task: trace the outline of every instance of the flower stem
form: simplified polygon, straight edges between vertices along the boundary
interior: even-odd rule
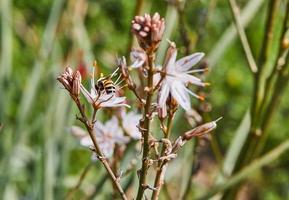
[[[250,68],[253,73],[256,73],[258,70],[249,44],[244,29],[241,24],[240,20],[239,11],[238,7],[235,1],[236,0],[229,0],[230,6],[233,16],[237,31],[239,35],[241,42],[242,45],[245,52],[246,57]]]
[[[164,177],[167,167],[168,164],[167,161],[159,161],[158,165],[155,179],[154,186],[157,189],[155,190],[154,190],[152,195],[152,199],[155,200],[159,198],[160,191],[162,186],[164,182]],[[167,127],[166,132],[164,136],[164,138],[169,138],[170,133],[172,128],[172,120],[174,116],[174,113],[170,113],[167,122]],[[164,156],[164,149],[163,147],[161,156]]]
[[[154,60],[155,56],[154,52],[147,52],[148,62],[148,71],[147,86],[148,90],[147,94],[145,107],[143,117],[143,124],[141,125],[143,130],[142,135],[143,133],[143,149],[142,166],[141,173],[140,171],[139,185],[137,197],[136,200],[141,200],[144,193],[145,188],[146,184],[146,180],[147,172],[149,167],[148,165],[149,147],[149,143],[150,119],[151,119],[150,115],[151,105],[153,93],[153,85],[154,65]]]
[[[81,117],[83,117],[78,119],[82,122],[83,122],[89,134],[94,146],[95,150],[96,153],[101,163],[103,164],[109,175],[111,180],[115,186],[123,200],[127,200],[127,198],[121,186],[111,168],[104,155],[100,149],[95,137],[95,135],[93,129],[93,124],[89,122],[89,121],[84,111],[84,107],[81,104],[79,98],[72,96],[73,99],[77,105],[78,108],[81,114]]]

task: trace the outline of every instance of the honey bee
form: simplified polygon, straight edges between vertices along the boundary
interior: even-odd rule
[[[113,72],[114,73],[109,76],[104,77],[102,73],[101,76],[97,81],[95,85],[96,92],[97,91],[100,95],[101,93],[108,94],[115,94],[116,90],[117,83],[120,77],[120,75],[115,82],[112,79],[115,75],[118,70],[118,68]]]

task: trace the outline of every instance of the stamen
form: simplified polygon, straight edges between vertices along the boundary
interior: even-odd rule
[[[121,84],[124,80],[123,78],[119,83],[116,84],[115,82],[115,86],[117,86]]]
[[[205,99],[205,97],[200,95],[198,95],[194,93],[188,89],[186,87],[187,92],[188,92],[193,96],[201,100],[202,101],[206,100]]]
[[[217,122],[223,118],[224,117],[220,117],[217,119],[213,121],[216,122]]]
[[[121,74],[120,73],[114,84],[117,85],[120,78],[121,78]]]
[[[119,90],[124,89],[122,88],[129,86],[126,84],[117,89]]]
[[[103,78],[104,77],[103,73],[100,73],[100,77]]]
[[[116,76],[115,75],[118,70],[119,70],[119,66],[111,75],[110,77]]]
[[[203,84],[205,85],[203,86],[210,86],[212,84],[207,82]]]
[[[196,69],[188,71],[185,72],[187,73],[192,73],[203,72],[207,72],[208,70],[208,68],[204,68],[206,69]]]

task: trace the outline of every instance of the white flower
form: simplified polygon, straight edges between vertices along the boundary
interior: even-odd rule
[[[81,86],[80,87],[81,91],[86,98],[88,102],[92,104],[95,108],[108,107],[118,107],[122,106],[131,107],[125,103],[126,97],[119,97],[115,94],[117,93],[106,94],[102,92],[100,93],[95,89],[94,72],[94,66],[93,68],[91,80],[91,89],[89,93],[81,83]]]
[[[130,53],[130,57],[132,64],[130,67],[133,68],[138,68],[142,66],[143,66],[143,65],[146,61],[147,57],[145,52],[141,49],[132,49],[132,51]]]
[[[94,131],[96,140],[101,150],[105,157],[110,158],[113,154],[114,148],[116,143],[121,144],[126,144],[129,140],[129,138],[123,135],[123,132],[120,126],[116,117],[113,117],[112,119],[108,121],[104,124],[98,121],[94,124]],[[80,143],[84,146],[88,147],[93,146],[93,143],[91,139],[87,134],[85,137],[81,138]]]
[[[164,66],[164,70],[166,74],[162,82],[158,100],[159,106],[165,110],[166,101],[170,93],[174,99],[186,110],[190,110],[191,108],[190,99],[190,95],[197,97],[195,98],[203,99],[203,97],[199,96],[191,91],[185,86],[188,84],[193,84],[199,86],[205,86],[208,84],[201,81],[202,80],[192,75],[190,73],[205,71],[205,69],[190,70],[193,66],[197,64],[203,57],[205,53],[195,53],[191,55],[187,56],[176,61],[177,51],[173,42],[168,50],[167,57]]]
[[[131,136],[132,138],[137,140],[141,139],[142,136],[137,126],[138,125],[140,120],[142,116],[141,115],[134,112],[130,112],[128,113],[122,112],[122,124],[123,128],[127,134]]]

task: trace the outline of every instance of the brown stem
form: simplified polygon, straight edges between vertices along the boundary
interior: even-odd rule
[[[160,192],[163,184],[164,184],[164,176],[167,168],[168,162],[166,161],[159,161],[156,174],[154,185],[155,186],[153,187],[157,189],[153,191],[152,198],[153,200],[157,200],[159,197]],[[172,128],[172,120],[174,116],[174,113],[170,113],[168,118],[167,125],[166,134],[165,132],[164,138],[169,138],[170,133]],[[161,157],[164,156],[164,147],[163,147],[161,155]]]
[[[151,114],[150,112],[153,93],[153,85],[154,65],[154,56],[155,56],[154,52],[149,52],[147,53],[148,61],[148,71],[147,86],[148,90],[146,100],[145,108],[143,116],[142,130],[143,140],[143,151],[142,164],[142,168],[140,172],[139,185],[137,197],[136,200],[141,200],[145,190],[146,182],[146,178],[148,169],[149,143],[150,126]]]
[[[107,171],[109,175],[111,180],[117,189],[123,200],[127,200],[127,198],[121,186],[111,168],[105,157],[102,152],[97,143],[93,129],[93,123],[89,122],[89,121],[84,111],[84,107],[81,104],[79,98],[72,96],[73,99],[77,105],[82,117],[82,118],[79,120],[83,122],[87,130],[92,141],[98,158],[103,165]]]

